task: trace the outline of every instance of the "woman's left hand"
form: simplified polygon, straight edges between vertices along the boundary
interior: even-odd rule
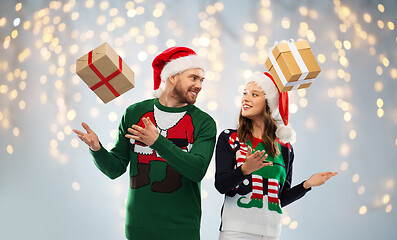
[[[137,125],[132,125],[132,128],[128,128],[128,132],[132,133],[132,135],[130,134],[126,134],[125,137],[139,141],[149,146],[153,145],[154,143],[157,139],[159,135],[159,132],[155,125],[151,122],[149,118],[143,118],[142,120],[145,126],[145,128],[143,128]]]
[[[337,172],[322,172],[324,173],[319,173],[312,175],[309,179],[305,181],[303,185],[305,189],[308,189],[315,186],[319,186],[322,185],[332,177],[338,174]]]

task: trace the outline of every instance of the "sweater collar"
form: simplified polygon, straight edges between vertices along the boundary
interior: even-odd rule
[[[166,112],[184,112],[189,110],[193,108],[194,105],[190,104],[186,105],[186,106],[174,108],[175,107],[169,107],[165,106],[160,103],[158,98],[155,98],[154,101],[155,106],[159,109]]]

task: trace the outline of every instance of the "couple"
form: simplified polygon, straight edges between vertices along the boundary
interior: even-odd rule
[[[81,123],[86,132],[73,130],[81,140],[88,145],[97,167],[112,180],[124,174],[129,164],[130,187],[127,205],[126,238],[134,240],[183,239],[196,240],[200,239],[201,204],[200,183],[206,172],[213,154],[217,134],[215,122],[210,116],[193,105],[202,87],[205,68],[200,58],[193,50],[183,47],[172,47],[159,54],[153,61],[155,98],[136,103],[127,108],[119,124],[118,138],[113,149],[108,151],[102,146],[95,132],[85,123]],[[225,130],[220,134],[216,148],[216,174],[215,185],[219,192],[226,195],[222,213],[222,224],[219,239],[278,239],[281,226],[279,219],[282,213],[282,207],[300,198],[314,186],[320,186],[336,173],[331,172],[315,174],[300,184],[291,188],[291,182],[293,151],[288,141],[294,133],[292,129],[278,126],[272,115],[277,109],[285,94],[280,94],[269,73],[254,76],[246,85],[242,99],[242,106],[237,130]],[[280,112],[286,126],[288,121],[288,110]]]

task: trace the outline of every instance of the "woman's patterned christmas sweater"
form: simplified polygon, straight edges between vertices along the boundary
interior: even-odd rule
[[[288,143],[286,144],[278,142],[276,143],[281,153],[275,158],[268,156],[266,160],[274,163],[270,166],[267,166],[260,169],[247,176],[242,173],[241,166],[244,162],[246,158],[248,147],[249,146],[255,151],[266,150],[266,147],[260,139],[253,138],[246,143],[240,141],[237,136],[237,131],[229,129],[222,132],[219,137],[216,148],[216,166],[215,187],[221,194],[225,194],[225,199],[222,211],[222,218],[221,231],[236,231],[262,235],[270,237],[279,237],[281,229],[281,224],[282,208],[304,196],[308,190],[303,187],[303,182],[298,185],[291,188],[292,170],[294,155],[292,146]]]

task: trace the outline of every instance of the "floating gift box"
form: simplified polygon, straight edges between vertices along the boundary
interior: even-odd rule
[[[320,72],[321,70],[315,58],[312,53],[308,41],[299,41],[295,42],[289,39],[288,43],[275,43],[275,46],[269,49],[268,57],[265,63],[268,70],[272,75],[280,92],[284,92],[296,89],[300,89],[309,87]]]
[[[76,73],[101,100],[106,103],[126,92],[134,87],[134,73],[115,51],[106,42],[87,54],[77,59],[76,66]]]

